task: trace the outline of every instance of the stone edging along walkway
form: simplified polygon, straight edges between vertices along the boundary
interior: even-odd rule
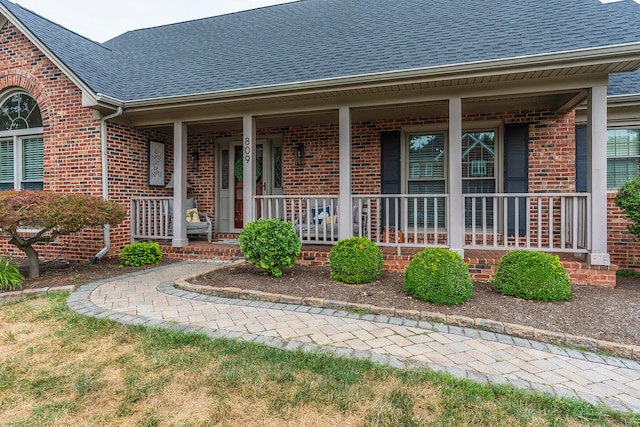
[[[18,291],[0,292],[0,302],[4,301],[29,298],[36,297],[43,297],[52,294],[68,292],[70,293],[74,291],[79,286],[73,285],[68,285],[66,286],[37,288],[20,290]]]
[[[277,303],[292,304],[305,306],[358,312],[364,315],[379,315],[402,318],[419,321],[434,322],[464,328],[472,328],[527,339],[594,352],[598,351],[611,355],[640,361],[640,346],[629,345],[540,329],[521,325],[480,318],[474,318],[458,315],[447,315],[437,312],[397,309],[393,307],[383,307],[366,304],[360,304],[313,297],[299,297],[231,287],[214,287],[191,284],[188,281],[204,274],[200,273],[177,279],[174,285],[177,289],[218,297]],[[244,263],[243,259],[228,265]]]
[[[276,303],[293,304],[312,307],[359,312],[364,316],[369,315],[378,315],[402,318],[419,321],[434,322],[464,328],[470,328],[508,335],[519,338],[536,340],[541,342],[585,350],[593,352],[597,351],[634,360],[640,361],[640,346],[630,345],[538,329],[532,327],[480,318],[474,319],[466,316],[456,315],[447,315],[437,312],[397,309],[393,307],[384,307],[318,298],[306,297],[300,297],[227,287],[214,287],[191,284],[187,281],[193,279],[204,273],[199,273],[177,279],[173,286],[178,289],[218,297],[240,299]],[[0,293],[0,302],[10,300],[45,296],[51,294],[67,292],[71,293],[78,287],[74,285],[31,289]],[[235,263],[245,263],[243,259]]]

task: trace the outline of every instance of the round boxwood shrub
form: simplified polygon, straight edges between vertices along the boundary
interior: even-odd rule
[[[162,250],[157,242],[136,242],[133,244],[129,244],[124,246],[120,254],[121,261],[120,266],[127,266],[136,267],[151,264],[157,264],[162,258]]]
[[[615,201],[616,205],[621,209],[631,222],[626,229],[636,237],[640,237],[640,175],[634,179],[629,181],[622,187],[618,191]]]
[[[381,275],[384,260],[380,248],[374,243],[368,239],[363,237],[353,237],[351,238],[342,240],[332,247],[329,256],[329,260],[332,278],[337,281],[349,284],[355,284],[370,283],[379,279]]]
[[[248,223],[243,229],[239,237],[240,249],[248,262],[264,270],[265,273],[276,277],[282,276],[284,269],[294,265],[300,253],[302,244],[291,223],[283,221],[277,218],[259,219]]]
[[[470,299],[473,294],[473,285],[467,265],[459,254],[445,249],[437,248],[426,248],[414,256],[404,275],[404,290],[407,294],[424,301],[441,305],[457,305]]]
[[[532,251],[521,250],[509,252],[501,258],[495,275],[492,284],[495,290],[502,294],[530,300],[545,301],[558,301],[567,300],[572,297],[570,282],[567,274],[560,262],[558,256]]]

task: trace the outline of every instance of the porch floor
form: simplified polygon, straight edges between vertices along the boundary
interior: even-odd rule
[[[243,258],[237,239],[237,235],[221,235],[215,237],[211,244],[204,240],[192,240],[187,247],[179,248],[172,247],[170,241],[159,242],[164,254],[170,258],[190,260],[225,260],[229,261],[238,260]],[[572,284],[608,286],[615,286],[617,266],[592,266],[572,254],[564,253],[558,253],[561,263],[567,271]],[[465,260],[468,264],[471,275],[474,280],[487,281],[492,280],[500,258],[507,252],[503,250],[465,250]],[[419,252],[422,248],[401,248],[399,256],[396,247],[381,247],[384,258],[384,270],[401,273],[405,271],[415,253]],[[302,264],[313,265],[328,265],[331,246],[325,245],[303,245],[298,262]]]

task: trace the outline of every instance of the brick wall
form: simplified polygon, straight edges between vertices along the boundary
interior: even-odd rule
[[[576,175],[575,162],[576,155],[575,142],[575,115],[572,113],[561,115],[549,112],[536,112],[527,114],[523,120],[530,123],[529,130],[529,192],[574,192]]]
[[[159,131],[136,129],[117,124],[108,123],[107,127],[109,184],[109,199],[127,206],[127,215],[123,223],[111,229],[111,250],[108,256],[116,256],[124,245],[130,243],[130,217],[128,212],[131,197],[148,196],[172,196],[172,190],[161,187],[149,187],[148,182],[147,169],[148,147],[149,140],[165,143],[165,183],[168,183],[173,166],[173,136]]]
[[[194,197],[197,201],[200,212],[208,213],[215,218],[215,148],[212,135],[200,134],[196,134],[188,136],[187,171],[187,181],[193,188],[188,191],[188,197]],[[198,153],[198,161],[197,170],[192,163],[191,154]]]
[[[611,191],[608,195],[608,250],[610,254],[612,263],[617,264],[620,269],[626,269],[640,271],[640,241],[636,241],[633,235],[627,231],[627,226],[631,223],[615,204],[615,198],[617,193]]]
[[[87,194],[100,195],[99,121],[93,119],[92,112],[81,105],[81,91],[41,52],[11,24],[7,23],[0,31],[0,94],[4,94],[13,89],[20,89],[29,92],[38,103],[42,114],[44,131],[44,189],[54,191],[80,191]],[[82,240],[62,238],[55,244],[39,246],[38,251],[42,253],[44,259],[57,255],[65,244],[64,256],[72,257],[93,251],[97,252],[101,248],[102,236],[100,230],[89,230],[82,233]],[[22,254],[6,244],[2,244],[0,251],[11,254]]]
[[[64,192],[79,192],[96,196],[102,196],[102,176],[100,140],[100,120],[93,118],[93,111],[82,106],[82,91],[72,83],[55,65],[9,22],[0,31],[0,95],[14,89],[21,89],[31,94],[38,103],[42,114],[44,133],[44,190]],[[108,124],[109,176],[110,198],[127,206],[132,195],[169,195],[166,189],[153,189],[147,186],[146,170],[147,154],[147,140],[152,139],[167,142],[168,161],[171,162],[173,146],[171,137],[159,132],[138,130],[118,125]],[[103,230],[99,228],[61,237],[54,244],[38,245],[37,249],[41,255],[41,261],[61,256],[68,259],[89,259],[103,248]],[[119,248],[129,241],[128,217],[123,224],[113,228],[111,257],[117,255]],[[0,240],[0,255],[23,256],[20,252],[4,238]],[[168,163],[168,171],[173,166]]]

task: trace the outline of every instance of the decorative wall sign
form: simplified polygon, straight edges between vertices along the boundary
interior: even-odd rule
[[[158,186],[165,187],[165,144],[160,142],[149,141],[148,146],[148,186]]]

